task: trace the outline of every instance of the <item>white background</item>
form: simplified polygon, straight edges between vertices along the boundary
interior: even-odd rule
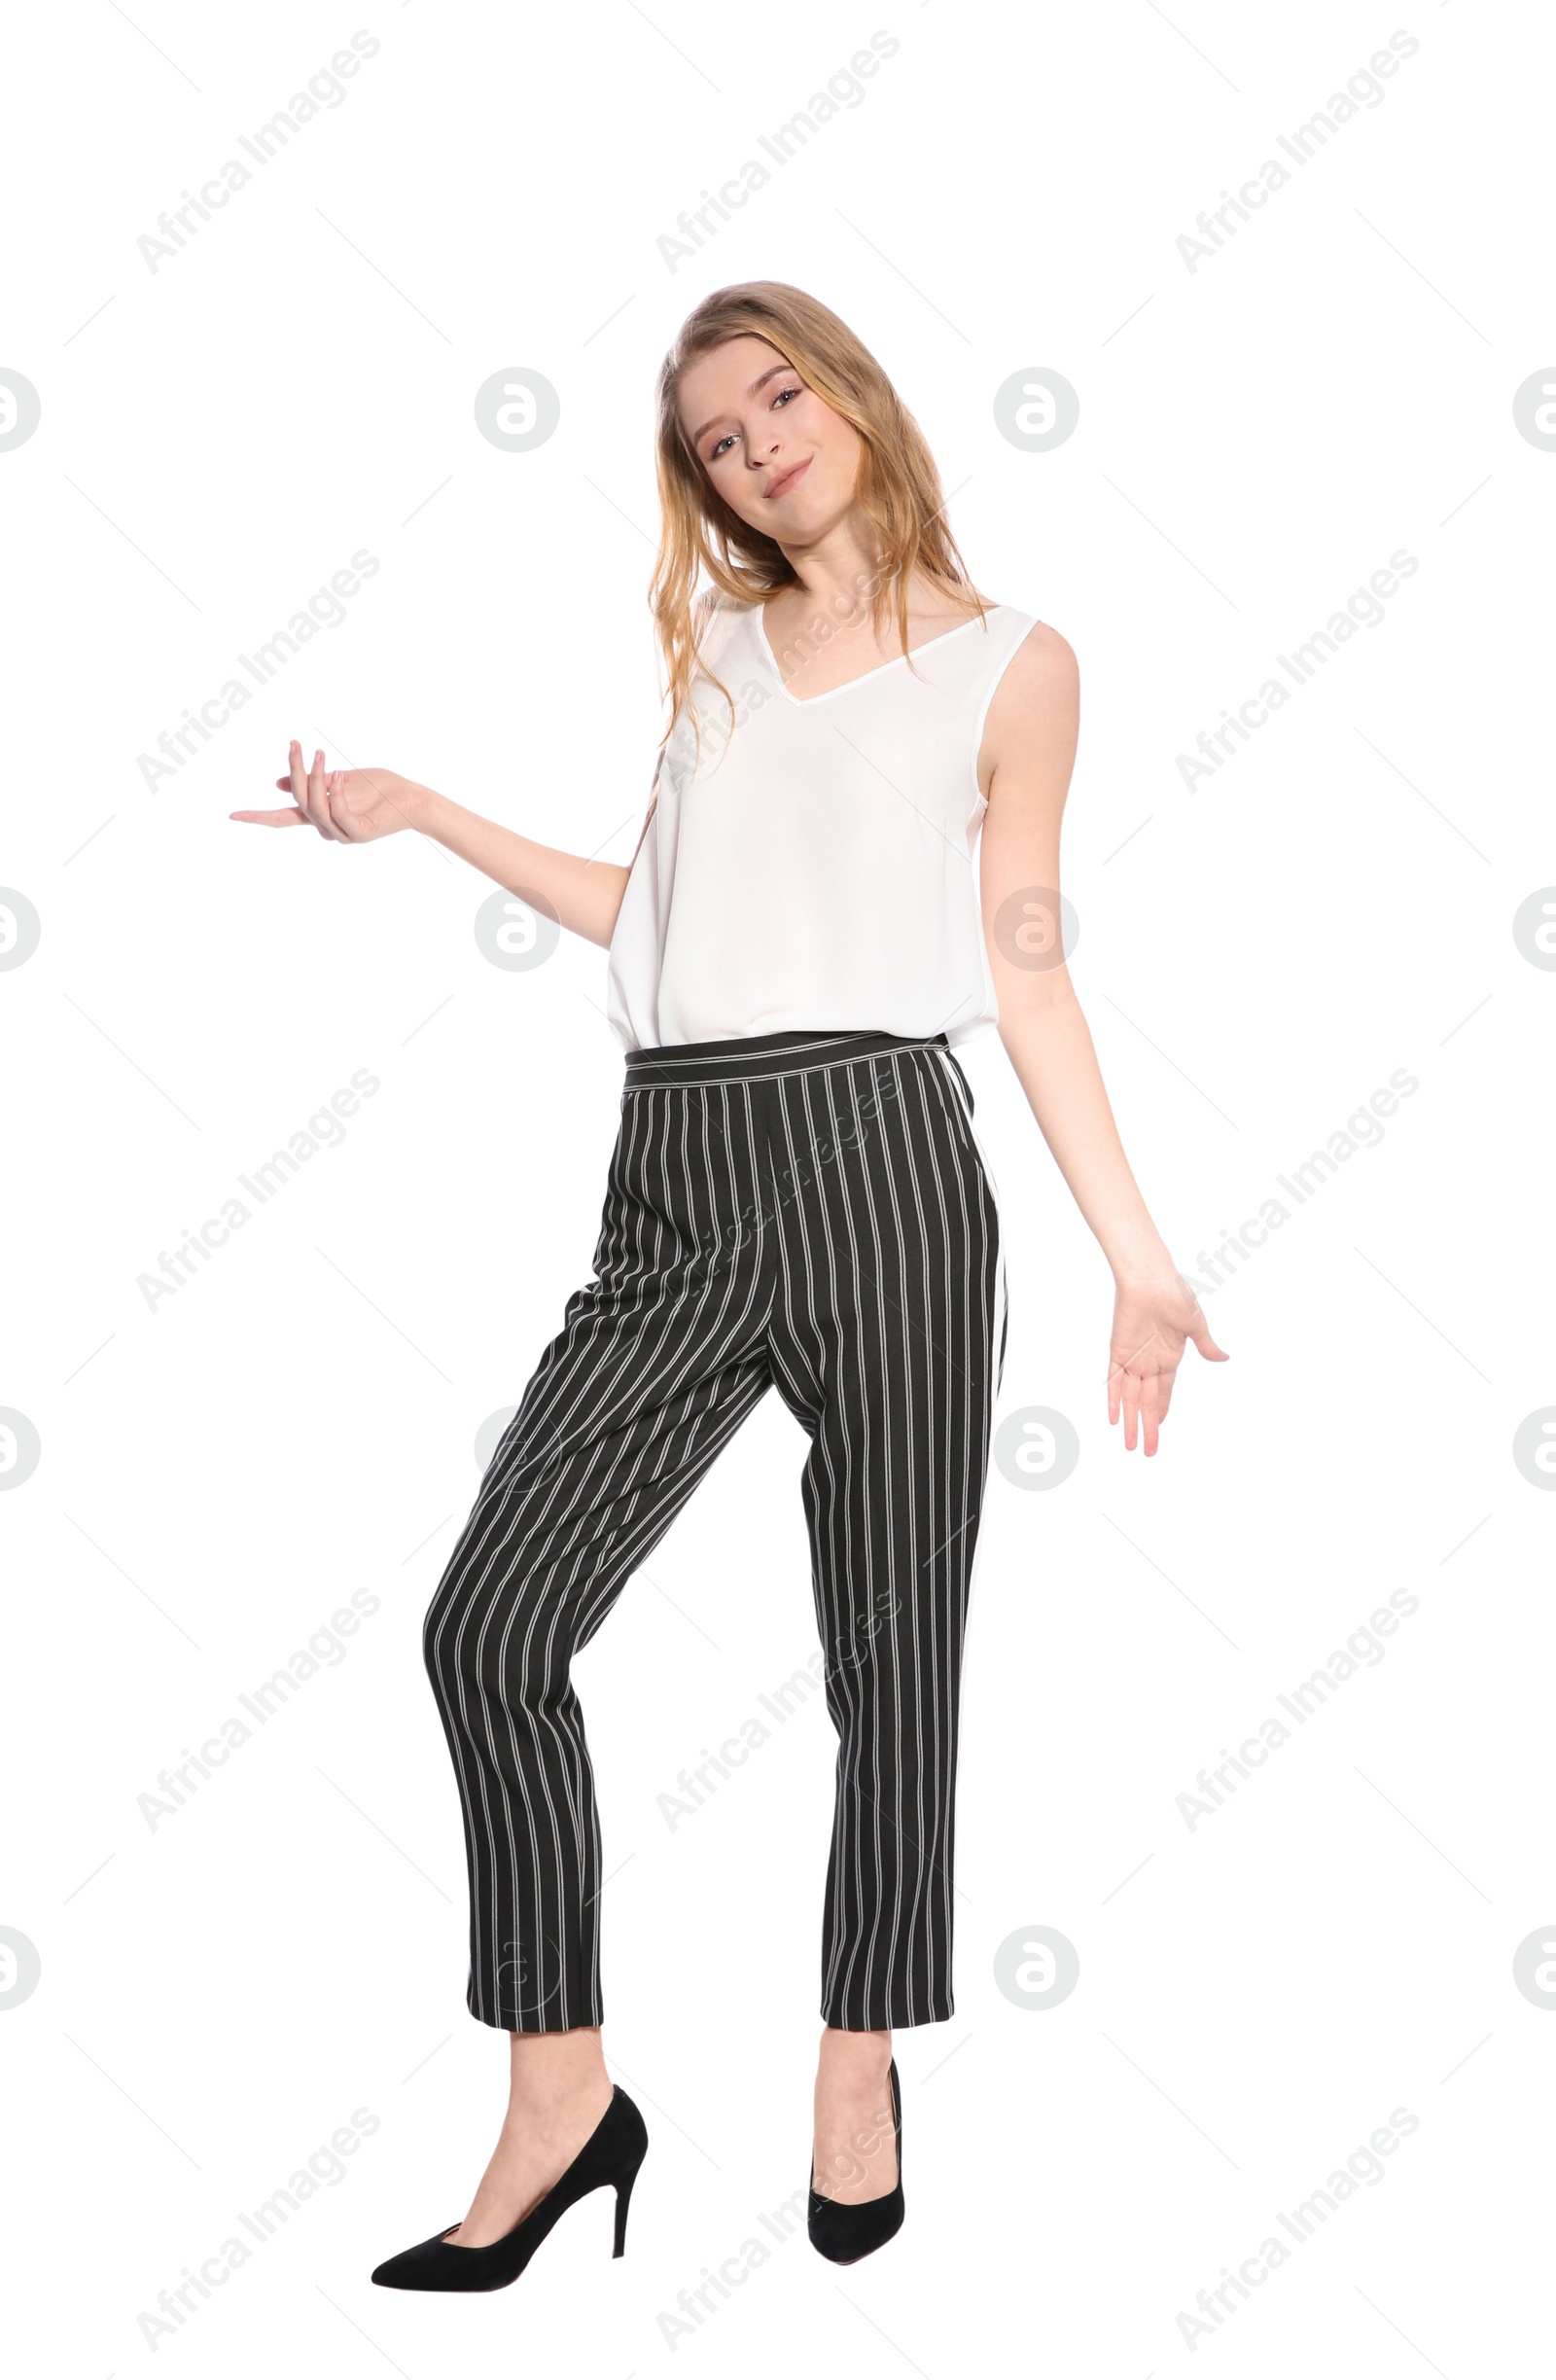
[[[1552,26],[1534,8],[1153,5],[638,10],[139,6],[43,10],[12,25],[5,365],[39,388],[41,427],[0,461],[10,687],[1,875],[42,917],[36,955],[0,978],[10,1212],[0,1399],[40,1432],[38,1469],[0,1503],[6,1576],[4,1923],[37,1946],[40,1985],[1,2013],[18,2368],[97,2376],[146,2362],[140,2319],[360,2109],[372,2138],[154,2355],[185,2374],[768,2371],[1045,2370],[1135,2380],[1195,2361],[1248,2376],[1510,2372],[1545,2338],[1553,2014],[1514,1987],[1516,1946],[1551,1923],[1549,1499],[1513,1467],[1513,1430],[1556,1396],[1546,1242],[1551,977],[1515,949],[1512,912],[1555,875],[1548,791],[1549,539],[1556,461],[1514,427],[1513,390],[1556,356],[1548,229]],[[878,2257],[842,2273],[794,2236],[672,2345],[660,2320],[806,2182],[832,1737],[816,1704],[673,1831],[657,1799],[813,1650],[796,1424],[768,1399],[579,1665],[606,1837],[606,2052],[653,2133],[623,2264],[608,2261],[608,2200],[572,2214],[513,2292],[460,2302],[374,2291],[371,2266],[463,2213],[501,2120],[507,2044],[469,2017],[459,1803],[420,1654],[420,1619],[477,1486],[476,1431],[520,1392],[592,1254],[620,1074],[594,947],[504,974],[473,937],[485,881],[415,837],[362,851],[228,823],[268,797],[289,740],[401,770],[548,841],[630,856],[661,723],[644,591],[654,533],[652,377],[678,320],[708,288],[761,275],[812,289],[860,331],[927,430],[979,586],[1055,622],[1080,656],[1085,719],[1064,850],[1080,988],[1132,1161],[1174,1254],[1189,1269],[1399,1068],[1420,1089],[1206,1305],[1231,1364],[1185,1363],[1161,1453],[1149,1467],[1105,1423],[1110,1280],[991,1038],[965,1051],[1008,1237],[1012,1323],[1002,1410],[1057,1407],[1081,1436],[1075,1476],[1044,1494],[992,1475],[968,1652],[954,2020],[901,2035],[907,2227]],[[882,26],[901,44],[866,94],[673,272],[655,243]],[[381,44],[346,92],[155,273],[135,246],[364,24]],[[193,1281],[151,1312],[136,1282],[362,1067],[382,1088]],[[1402,26],[1418,52],[1223,250],[1189,272],[1175,243]],[[1192,794],[1175,763],[1401,548],[1420,569],[1287,707]],[[137,763],[363,548],[382,565],[330,628],[153,793]],[[1177,1800],[1398,1588],[1420,1608],[1288,1746],[1191,1830]],[[358,1589],[380,1600],[336,1662],[155,1829],[137,1803]],[[1419,2126],[1291,2259],[1191,2350],[1177,2320],[1399,2108]],[[562,400],[556,435],[514,456],[477,433],[474,391],[500,370],[543,372]],[[999,1945],[1040,1924],[1075,1943],[1080,1982],[1061,2007],[1018,2007],[994,1982]],[[1043,455],[999,435],[993,391],[1039,366],[1074,382],[1080,426]]]

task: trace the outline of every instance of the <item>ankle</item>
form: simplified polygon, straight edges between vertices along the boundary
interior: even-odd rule
[[[889,2030],[857,2031],[829,2027],[823,2031],[818,2057],[818,2081],[848,2087],[856,2084],[886,2085],[893,2057],[892,2036]]]
[[[565,2115],[586,2102],[609,2100],[613,2086],[602,2067],[599,2071],[561,2077],[539,2077],[516,2072],[511,2077],[510,2095],[512,2101],[541,2118],[549,2113]]]
[[[610,2103],[614,2088],[605,2066],[598,2028],[585,2028],[559,2034],[511,2037],[509,2117],[543,2135],[575,2129],[582,2114],[599,2116]]]

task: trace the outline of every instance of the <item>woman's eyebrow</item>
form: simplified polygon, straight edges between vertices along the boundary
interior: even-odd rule
[[[795,369],[787,363],[780,363],[765,371],[751,383],[746,393],[749,397],[755,397],[770,379]],[[724,416],[717,414],[711,417],[692,434],[692,444],[699,444],[702,437]]]

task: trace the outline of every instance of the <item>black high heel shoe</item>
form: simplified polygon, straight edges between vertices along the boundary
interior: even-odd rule
[[[538,2203],[511,2232],[482,2247],[450,2246],[447,2230],[388,2259],[372,2272],[372,2283],[390,2288],[451,2291],[487,2291],[508,2286],[519,2276],[566,2209],[598,2187],[613,2186],[617,2194],[613,2256],[622,2256],[630,2193],[648,2146],[647,2128],[636,2105],[618,2085],[604,2115],[577,2156]]]
[[[905,2215],[902,2177],[902,2120],[898,2075],[894,2057],[889,2067],[899,2174],[893,2189],[879,2197],[848,2205],[822,2196],[811,2185],[808,2201],[808,2233],[812,2246],[828,2259],[840,2264],[852,2263],[874,2252],[900,2230]]]

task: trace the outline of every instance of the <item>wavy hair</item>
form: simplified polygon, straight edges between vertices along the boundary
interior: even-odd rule
[[[716,491],[680,423],[678,401],[682,377],[691,363],[727,340],[751,335],[769,343],[859,435],[863,448],[856,495],[877,540],[869,608],[876,632],[894,610],[902,651],[907,654],[908,587],[915,573],[970,602],[983,619],[985,600],[973,586],[947,525],[939,478],[925,438],[881,366],[850,328],[824,303],[795,286],[757,280],[711,292],[688,315],[661,365],[656,387],[656,470],[662,527],[649,597],[667,680],[668,738],[687,707],[703,638],[721,595],[748,604],[761,602],[798,578],[776,542],[742,519]],[[735,708],[727,689],[711,678],[729,704],[732,728]],[[690,717],[700,754],[695,711]]]

